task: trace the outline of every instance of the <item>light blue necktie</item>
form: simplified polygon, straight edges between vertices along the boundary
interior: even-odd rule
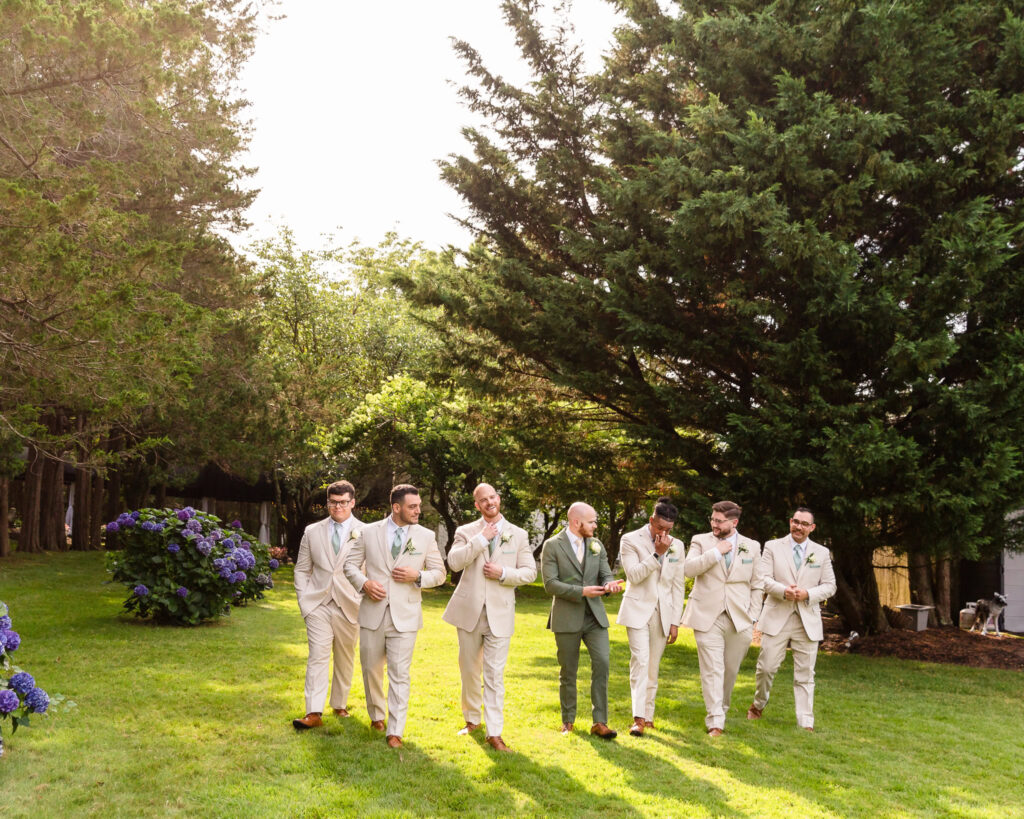
[[[731,568],[732,558],[732,549],[724,555],[726,568],[727,570]]]
[[[397,557],[401,549],[403,541],[403,532],[401,528],[397,528],[391,549],[391,552],[393,559]]]
[[[339,554],[341,546],[340,526],[336,525],[332,525],[333,532],[331,542],[335,557]]]
[[[794,544],[794,565],[796,570],[799,570],[801,562],[801,548],[799,544]]]
[[[493,556],[496,546],[498,542],[498,535],[494,535],[496,536],[489,541],[489,554]]]

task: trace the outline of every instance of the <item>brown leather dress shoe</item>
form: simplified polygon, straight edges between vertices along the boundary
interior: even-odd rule
[[[652,729],[654,728],[654,724],[652,720],[645,720],[644,724],[646,729]]]
[[[605,723],[595,723],[590,730],[590,733],[606,740],[612,740],[617,736],[617,732],[611,729]]]
[[[710,728],[707,733],[710,737],[716,737],[720,736],[724,733],[723,729],[717,728]]]
[[[370,723],[370,728],[374,730],[381,731],[385,731],[385,722],[382,720],[375,720]]]
[[[572,733],[574,727],[574,723],[563,723],[563,724],[560,730],[563,735],[567,735]]]
[[[345,708],[334,708],[333,711],[336,717],[347,718],[351,716],[350,712]]]
[[[386,738],[386,743],[390,748],[394,749],[403,747],[403,743],[401,738],[396,735],[388,735]]]
[[[501,752],[512,753],[511,749],[504,743],[501,736],[486,736],[486,742],[497,751]]]
[[[805,726],[804,729],[806,731],[814,733],[814,729],[813,727]]]
[[[760,719],[763,713],[762,709],[757,708],[755,705],[751,704],[749,708],[746,716],[748,720],[753,720]]]
[[[321,713],[309,713],[304,718],[298,719],[294,719],[292,722],[293,726],[298,730],[304,730],[322,726]]]
[[[645,720],[640,717],[634,717],[634,724],[630,727],[629,732],[630,735],[638,737],[643,737],[645,726]]]
[[[469,722],[466,722],[465,726],[457,732],[457,736],[464,736],[469,734],[479,729],[482,725]]]

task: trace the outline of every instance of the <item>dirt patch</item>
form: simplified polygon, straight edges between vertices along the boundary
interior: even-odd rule
[[[938,663],[956,664],[982,668],[991,668],[1024,671],[1024,639],[1011,635],[996,637],[993,633],[983,636],[977,632],[972,633],[952,626],[927,629],[919,632],[908,629],[895,628],[886,633],[857,638],[847,647],[848,631],[843,631],[839,618],[826,618],[824,639],[820,650],[832,653],[852,653],[868,656],[884,656]]]

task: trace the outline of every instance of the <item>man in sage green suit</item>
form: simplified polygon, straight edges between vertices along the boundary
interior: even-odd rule
[[[622,584],[614,580],[603,545],[593,536],[597,525],[596,511],[587,504],[578,502],[569,507],[567,527],[544,543],[542,554],[542,577],[545,591],[554,596],[547,627],[554,632],[560,669],[560,698],[563,734],[572,733],[577,707],[577,674],[581,641],[586,645],[591,661],[591,694],[593,723],[590,733],[605,739],[613,739],[617,733],[607,726],[610,654],[607,617],[602,599],[605,594],[621,592]]]

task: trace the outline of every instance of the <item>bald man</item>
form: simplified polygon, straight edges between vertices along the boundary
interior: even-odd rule
[[[592,734],[610,741],[618,734],[607,726],[608,681],[610,658],[608,631],[609,624],[603,602],[604,595],[622,591],[622,584],[614,580],[604,546],[593,536],[597,526],[597,516],[593,507],[577,501],[567,510],[568,526],[544,543],[541,560],[544,589],[554,596],[547,627],[554,631],[560,672],[560,699],[563,736],[573,731],[577,707],[577,674],[581,641],[586,645],[591,661]]]
[[[449,569],[462,574],[442,618],[457,628],[461,679],[461,704],[465,724],[458,733],[465,736],[479,729],[482,717],[486,725],[485,741],[498,752],[511,752],[502,737],[504,692],[503,676],[514,628],[515,604],[515,587],[533,582],[536,578],[537,569],[526,531],[505,520],[501,512],[501,497],[493,487],[483,482],[473,491],[474,504],[482,517],[457,529],[448,556]]]

